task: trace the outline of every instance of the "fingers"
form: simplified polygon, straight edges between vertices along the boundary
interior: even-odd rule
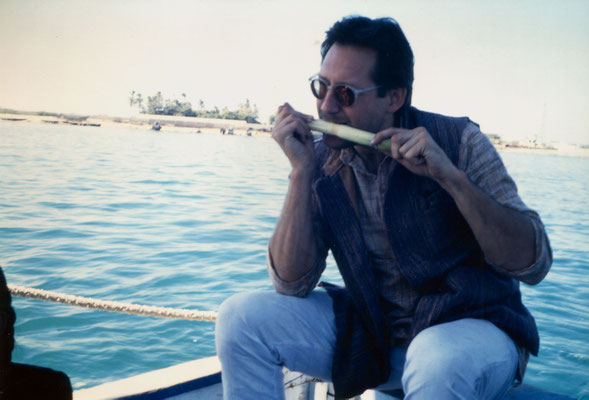
[[[296,111],[287,103],[285,103],[278,108],[277,115],[272,131],[274,137],[274,133],[278,133],[279,135],[298,134],[301,139],[305,139],[310,133],[307,124],[309,121],[313,120],[313,117]],[[296,121],[295,125],[292,121]]]
[[[284,116],[279,120],[276,121],[272,130],[272,135],[275,140],[281,144],[286,140],[290,138],[296,139],[304,143],[309,140],[312,140],[312,135],[306,121],[299,116],[293,113]]]
[[[397,128],[389,128],[379,132],[375,136],[371,141],[371,145],[375,146],[387,139],[390,139],[391,143],[391,156],[397,160],[411,158],[420,158],[422,154],[421,154],[427,146],[427,142],[429,135],[424,128],[420,127],[412,130]],[[423,162],[419,159],[419,163]]]
[[[394,128],[389,128],[382,131],[377,132],[371,141],[370,144],[375,147],[376,146],[385,140],[390,138],[394,135],[403,131],[402,129]]]
[[[427,148],[427,144],[428,138],[425,134],[425,132],[417,132],[412,135],[399,147],[398,152],[401,159],[405,159],[415,165],[423,164],[425,161],[423,154]]]
[[[290,115],[295,115],[307,122],[308,122],[314,119],[312,116],[305,114],[299,112],[293,109],[288,103],[285,103],[279,107],[277,111],[277,117],[276,121],[278,122],[282,119]]]
[[[371,145],[375,147],[382,142],[390,138],[391,143],[390,152],[391,156],[396,159],[404,158],[400,151],[401,147],[410,140],[413,136],[413,131],[405,129],[397,128],[389,128],[384,130],[377,133],[371,141]]]
[[[276,133],[275,138],[279,141],[283,141],[288,139],[293,138],[302,142],[305,143],[310,140],[312,141],[312,134],[306,122],[295,116],[289,115],[282,122],[280,130],[273,130],[273,133]]]
[[[444,180],[455,168],[450,160],[444,152],[434,140],[424,127],[420,127],[410,130],[395,128],[389,128],[377,133],[370,144],[375,145],[387,139],[391,140],[391,156],[412,172],[416,174],[429,177],[437,181]]]
[[[313,166],[314,152],[314,142],[312,134],[307,123],[314,117],[295,111],[287,102],[278,108],[276,119],[272,128],[272,137],[277,142],[291,162],[293,169],[303,169],[308,170]]]

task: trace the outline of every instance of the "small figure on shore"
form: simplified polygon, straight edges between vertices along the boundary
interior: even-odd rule
[[[156,121],[152,126],[152,129],[156,131],[160,131],[161,127],[160,123],[158,122],[160,121]]]

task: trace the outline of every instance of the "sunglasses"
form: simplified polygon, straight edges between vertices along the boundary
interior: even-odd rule
[[[364,89],[357,89],[345,84],[339,84],[331,86],[327,82],[317,75],[313,75],[309,79],[312,93],[316,98],[321,100],[326,97],[328,90],[333,89],[336,100],[340,106],[347,107],[353,106],[358,96],[359,95],[366,92],[381,88],[383,86],[377,86]]]

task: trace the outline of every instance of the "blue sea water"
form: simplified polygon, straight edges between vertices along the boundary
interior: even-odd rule
[[[271,138],[161,132],[138,130],[0,122],[0,262],[9,283],[101,299],[169,307],[216,310],[222,301],[236,292],[271,288],[265,269],[265,249],[282,205],[288,181],[288,162]],[[501,155],[519,187],[523,200],[542,215],[554,250],[554,264],[547,278],[537,286],[522,285],[523,300],[536,318],[541,334],[540,357],[531,359],[525,382],[575,397],[589,399],[589,189],[589,159],[506,153]],[[12,301],[17,313],[14,361],[46,366],[66,372],[77,389],[215,354],[213,324],[96,311],[15,297]],[[337,281],[340,276],[331,262],[325,280]]]

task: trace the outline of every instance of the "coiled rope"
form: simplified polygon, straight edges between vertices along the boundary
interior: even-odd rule
[[[88,308],[116,312],[159,317],[215,322],[217,313],[213,311],[203,311],[142,305],[112,301],[102,300],[71,295],[39,289],[31,288],[8,284],[8,288],[12,295],[20,297],[36,299]]]

